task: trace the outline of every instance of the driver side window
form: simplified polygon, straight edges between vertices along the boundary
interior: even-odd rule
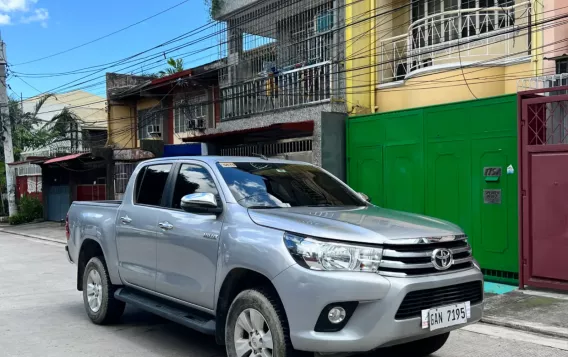
[[[173,195],[172,208],[179,209],[182,197],[189,194],[200,193],[213,193],[219,201],[218,191],[211,175],[205,168],[198,165],[190,164],[182,164],[176,180]]]

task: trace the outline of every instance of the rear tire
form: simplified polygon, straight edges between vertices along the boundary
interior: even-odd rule
[[[280,303],[270,292],[260,289],[242,291],[234,300],[231,305],[227,316],[225,332],[225,340],[227,355],[229,357],[257,356],[288,357],[313,356],[312,354],[294,351],[290,341],[287,321]]]
[[[85,268],[83,278],[83,296],[86,313],[93,323],[103,325],[117,322],[123,314],[125,307],[125,303],[115,299],[114,294],[117,288],[112,285],[106,266],[103,259],[99,257],[94,257],[90,259]]]
[[[391,347],[387,349],[389,351],[385,355],[391,356],[389,355],[396,356],[405,357],[409,356],[416,357],[426,357],[431,355],[439,350],[444,346],[447,341],[449,337],[450,332],[424,339],[411,342],[401,345]],[[383,356],[384,351],[377,355]]]

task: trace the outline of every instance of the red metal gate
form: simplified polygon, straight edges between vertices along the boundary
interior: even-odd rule
[[[42,175],[32,175],[28,176],[16,176],[16,194],[18,198],[25,196],[30,196],[42,200]]]
[[[568,86],[519,93],[520,124],[519,128],[520,176],[520,229],[522,241],[520,245],[520,287],[527,286],[568,290],[568,112],[568,94],[555,94],[561,92],[566,93]]]
[[[77,185],[77,201],[98,201],[106,199],[106,185],[97,184],[93,185]]]

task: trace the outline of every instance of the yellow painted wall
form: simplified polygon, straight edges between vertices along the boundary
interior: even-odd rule
[[[159,104],[158,100],[150,98],[141,98],[136,104],[136,113],[128,102],[118,105],[117,104],[109,105],[108,128],[108,144],[118,148],[140,148],[140,142],[137,138],[136,127],[136,114],[137,111],[151,108]]]
[[[463,71],[471,92],[464,80],[461,69],[446,71],[425,76],[408,79],[403,85],[377,90],[377,105],[380,112],[399,110],[463,101],[478,98],[484,98],[513,93],[517,92],[516,76],[520,73],[530,73],[531,67],[530,63],[517,64],[519,65],[484,68],[470,68]]]
[[[159,105],[159,101],[157,99],[149,98],[143,98],[137,101],[137,110],[142,110],[151,108],[155,107]]]
[[[109,108],[108,135],[108,144],[117,148],[135,148],[135,143],[131,136],[133,132],[135,120],[131,112],[131,108],[127,104],[123,105],[110,105]]]
[[[533,51],[532,61],[496,67],[469,67],[464,70],[464,75],[460,69],[444,69],[437,73],[424,73],[420,76],[408,79],[398,86],[385,88],[376,87],[380,82],[381,41],[396,36],[405,34],[408,30],[409,12],[407,8],[394,10],[404,5],[405,1],[381,0],[346,0],[345,62],[346,70],[346,103],[349,114],[362,114],[376,111],[381,112],[413,108],[508,94],[517,93],[517,80],[534,76],[543,71],[542,51],[537,50]],[[542,21],[543,4],[537,0],[533,0],[533,21]],[[542,31],[535,31],[532,38],[534,49],[547,42]],[[526,43],[511,43],[515,53],[522,53]],[[351,25],[371,16],[376,16],[375,19]],[[474,60],[462,59],[466,64],[480,60],[478,55]],[[368,50],[374,44],[375,52]],[[464,80],[465,75],[469,88]],[[455,62],[455,58],[448,61]]]
[[[346,20],[345,42],[346,94],[346,103],[347,109],[350,114],[359,114],[370,113],[372,103],[372,88],[371,53],[376,50],[371,44],[372,37],[371,30],[374,26],[374,20],[369,19],[369,13],[375,0],[357,1],[359,0],[346,0],[345,16]]]
[[[151,98],[141,98],[137,103],[137,111],[148,109],[156,108],[160,104],[159,100]],[[136,147],[140,149],[140,142],[139,137],[136,143]]]

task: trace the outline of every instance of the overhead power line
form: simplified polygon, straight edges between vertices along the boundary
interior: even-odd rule
[[[180,6],[190,1],[191,0],[185,0],[181,2],[164,10],[143,19],[137,22],[105,35],[97,38],[93,40],[87,42],[59,52],[29,61],[13,64],[10,66],[19,66],[34,63],[61,55],[86,46],[99,41],[107,38],[131,28],[140,24],[146,21],[154,18],[159,16]]]
[[[355,70],[363,69],[361,68],[355,68],[351,70],[357,71]],[[365,21],[369,19],[367,18],[365,18],[360,21]],[[535,26],[539,24],[534,23],[531,25]],[[518,31],[519,29],[520,28],[516,28],[515,31]],[[547,22],[549,21],[544,21],[540,24]],[[467,44],[467,40],[466,42],[462,43],[463,44]],[[561,18],[558,18],[554,20],[558,20]],[[472,42],[475,42],[475,40],[472,40]],[[85,106],[83,105],[81,106],[77,106],[80,107]],[[374,64],[377,65],[381,65],[379,64]],[[95,104],[96,102],[95,103],[91,103],[91,104]],[[191,52],[195,52],[197,51],[193,51]],[[105,101],[101,101],[99,102],[103,102]],[[89,104],[84,104],[87,105]],[[438,48],[437,50],[439,50]],[[198,50],[197,52],[199,52]],[[356,54],[358,54],[357,52]]]

